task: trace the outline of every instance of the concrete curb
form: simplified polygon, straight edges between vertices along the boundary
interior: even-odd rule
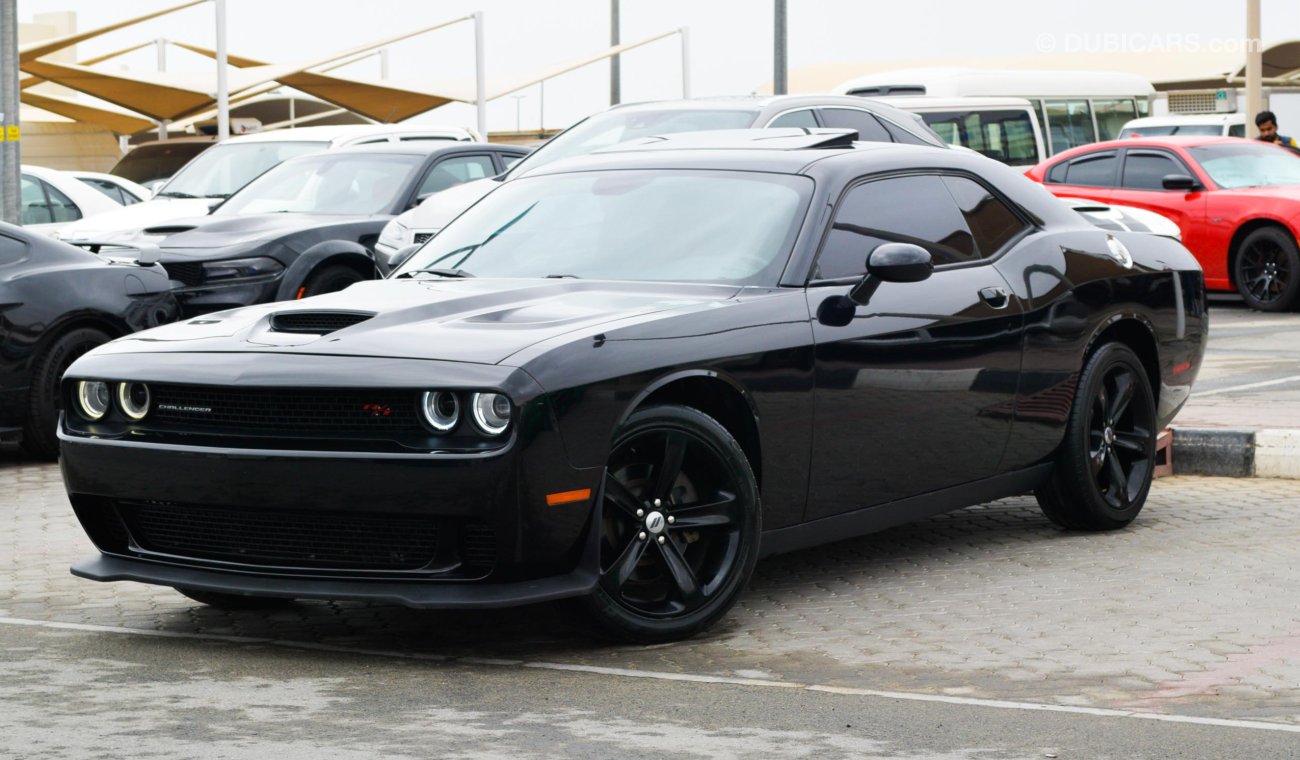
[[[1206,475],[1232,477],[1263,477],[1300,479],[1300,429],[1235,430],[1227,429],[1174,427],[1171,448],[1171,458],[1174,475]]]

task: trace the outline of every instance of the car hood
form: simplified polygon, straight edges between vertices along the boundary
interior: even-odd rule
[[[212,314],[130,336],[99,349],[100,353],[161,352],[270,352],[296,354],[423,359],[489,364],[508,364],[510,356],[543,341],[571,334],[576,338],[638,325],[648,320],[677,317],[717,307],[735,298],[741,290],[737,286],[538,279],[482,279],[390,280],[361,282],[343,291],[294,302],[274,303]],[[293,332],[307,322],[332,321],[350,314],[357,323],[329,332]]]
[[[155,243],[165,251],[182,253],[251,245],[304,231],[323,234],[327,237],[337,236],[329,233],[349,234],[349,229],[358,225],[382,225],[389,217],[323,215],[299,213],[264,214],[192,217],[178,219],[145,228],[136,240]],[[313,238],[322,236],[313,233]]]
[[[105,241],[120,240],[133,235],[145,228],[182,218],[206,215],[221,199],[200,199],[157,198],[96,215],[69,225],[60,231],[60,239],[72,241]]]

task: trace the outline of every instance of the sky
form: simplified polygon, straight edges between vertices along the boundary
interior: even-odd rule
[[[1169,53],[1238,44],[1245,33],[1245,0],[913,0],[903,3],[868,0],[788,0],[789,68],[834,62],[1016,55],[1118,46],[1132,50],[1155,46]],[[487,90],[598,52],[610,44],[609,0],[227,0],[229,52],[279,63],[308,59],[483,11]],[[682,27],[689,28],[690,85],[694,96],[750,94],[771,82],[773,74],[773,3],[769,0],[621,0],[621,38],[626,43]],[[609,64],[600,63],[566,75],[488,104],[489,130],[552,128],[561,128],[609,104]],[[437,92],[440,85],[473,86],[473,26],[465,22],[396,44],[390,49],[389,72],[392,83]],[[622,56],[622,98],[625,102],[682,97],[682,55],[679,37],[670,37]],[[158,37],[213,47],[215,38],[213,5],[204,3],[79,45],[78,57],[85,58]],[[37,12],[75,11],[82,31],[174,4],[178,0],[17,0],[19,20],[28,23]],[[1300,1],[1261,0],[1264,42],[1300,38]],[[473,106],[452,104],[415,118],[419,122],[474,126]],[[170,71],[211,70],[210,60],[173,48],[167,53]],[[155,71],[156,53],[149,49],[118,58],[104,67]],[[371,57],[336,73],[378,80],[379,61]]]

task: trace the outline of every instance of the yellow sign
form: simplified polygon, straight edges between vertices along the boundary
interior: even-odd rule
[[[5,138],[9,141],[18,142],[20,139],[20,126],[15,125],[5,127]]]

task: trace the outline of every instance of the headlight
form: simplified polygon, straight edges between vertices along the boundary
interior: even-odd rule
[[[394,248],[399,248],[406,244],[408,237],[409,229],[394,219],[385,225],[379,237],[379,241]]]
[[[102,418],[107,412],[111,404],[111,394],[107,383],[94,380],[77,381],[76,390],[76,403],[78,412],[85,418],[91,421],[96,421]]]
[[[117,384],[117,398],[119,407],[128,418],[138,421],[144,418],[150,410],[150,393],[148,387],[143,383],[133,382],[129,383],[125,382]]]
[[[282,272],[284,268],[278,261],[267,257],[251,258],[209,262],[203,264],[205,282],[265,277],[274,276]]]
[[[422,396],[420,410],[425,423],[434,431],[440,433],[446,433],[455,428],[459,421],[460,415],[459,401],[454,393],[449,391],[426,392]]]
[[[504,395],[496,393],[477,393],[473,395],[471,403],[473,420],[481,432],[491,436],[496,436],[502,434],[508,426],[511,418],[512,408],[509,398]]]

